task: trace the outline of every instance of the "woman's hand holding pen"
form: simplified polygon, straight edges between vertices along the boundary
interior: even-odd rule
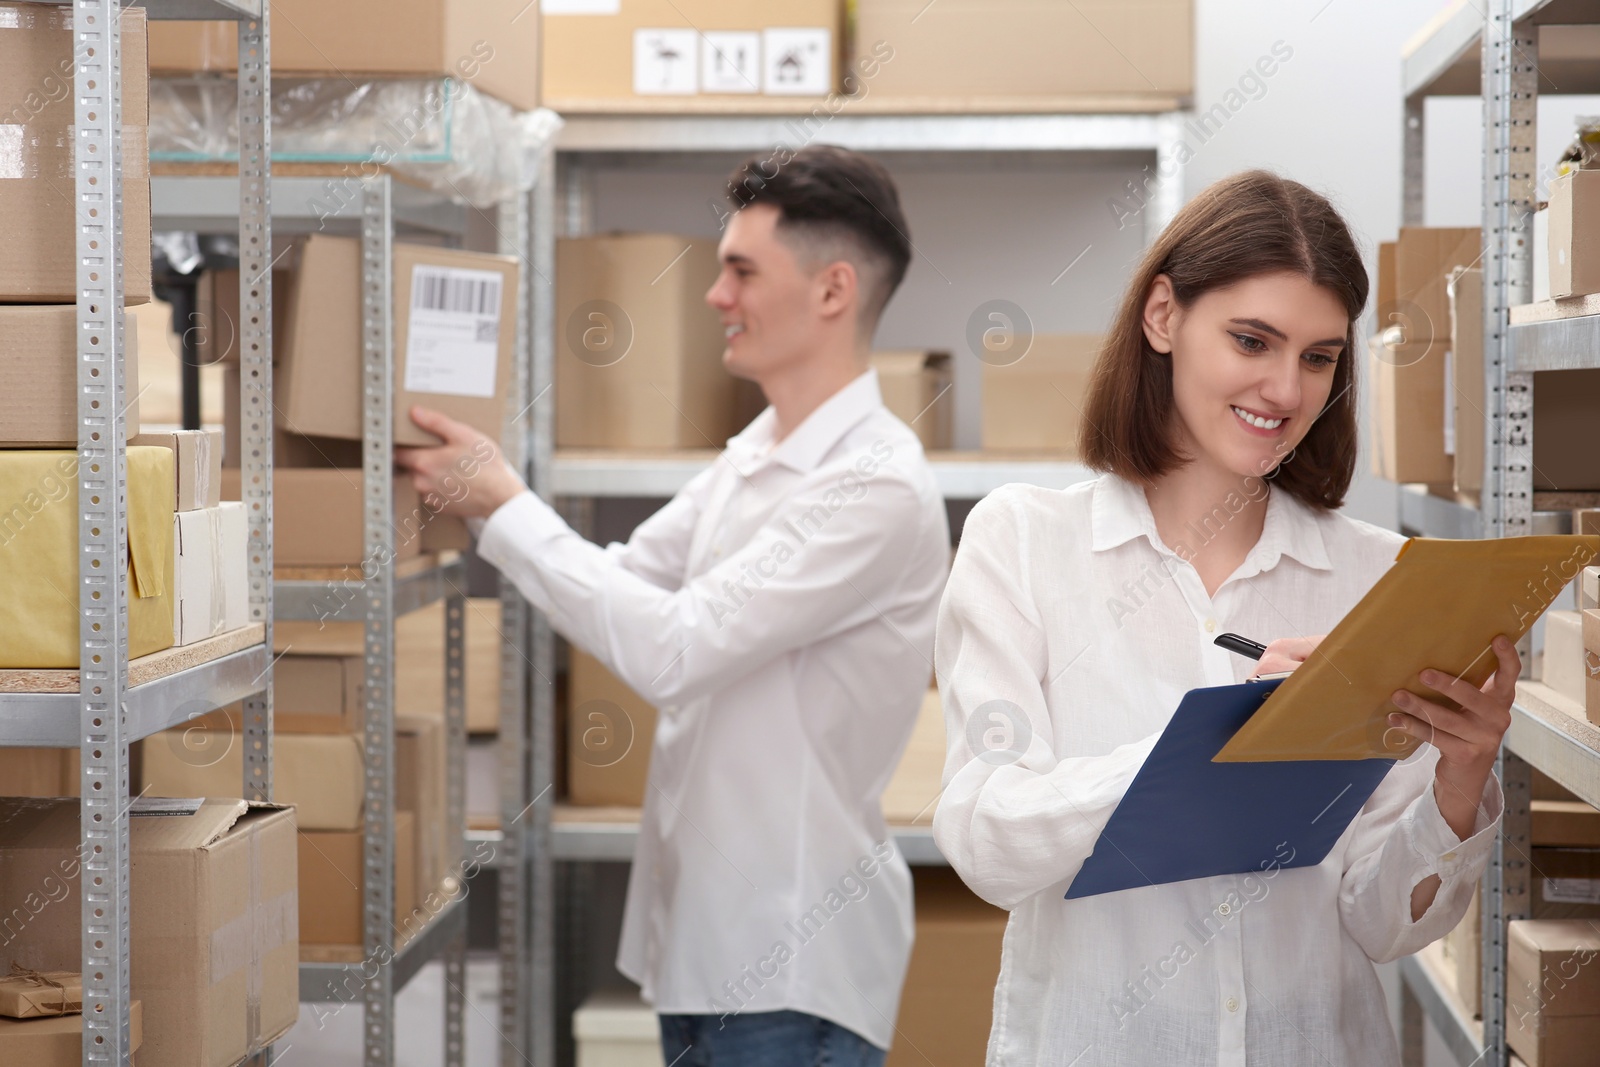
[[[1326,635],[1275,639],[1267,644],[1251,677],[1293,671],[1305,661]]]
[[[1521,662],[1513,643],[1502,634],[1491,643],[1499,663],[1494,673],[1480,689],[1445,672],[1430,669],[1421,672],[1420,681],[1460,707],[1419,697],[1405,690],[1397,690],[1391,698],[1401,712],[1389,715],[1390,726],[1438,748],[1440,755],[1435,774],[1435,797],[1441,813],[1459,839],[1470,836],[1475,826],[1480,798],[1509,724]]]

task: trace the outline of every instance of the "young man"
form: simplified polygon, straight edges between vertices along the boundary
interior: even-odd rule
[[[879,799],[906,743],[929,678],[936,611],[948,568],[949,538],[943,502],[914,433],[885,409],[867,357],[876,322],[909,265],[910,244],[894,184],[875,161],[835,147],[809,147],[784,162],[750,160],[733,173],[717,282],[706,295],[726,326],[725,367],[759,384],[770,404],[713,464],[622,544],[601,548],[578,536],[498,459],[481,467],[456,509],[484,517],[477,551],[507,574],[555,627],[660,709],[638,842],[630,878],[618,965],[657,1007],[667,1063],[745,1067],[878,1064],[890,1042],[912,937],[910,872],[888,838]],[[462,425],[418,408],[415,422],[445,439],[443,446],[401,452],[420,492],[448,496],[460,464],[491,454],[492,444]]]

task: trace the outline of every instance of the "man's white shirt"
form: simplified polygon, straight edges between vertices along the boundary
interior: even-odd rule
[[[931,676],[935,618],[950,560],[944,503],[915,435],[883,406],[875,372],[869,370],[831,397],[780,442],[770,407],[729,443],[720,457],[623,543],[601,548],[580,537],[532,492],[508,501],[483,526],[478,547],[561,632],[659,709],[639,838],[629,884],[618,964],[663,1014],[799,1010],[828,1019],[888,1048],[912,939],[910,872],[889,841],[879,799],[902,753]]]

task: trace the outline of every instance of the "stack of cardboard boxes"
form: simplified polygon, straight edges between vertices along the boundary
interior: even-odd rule
[[[1600,929],[1600,811],[1583,802],[1541,772],[1534,771],[1531,805],[1530,902],[1532,919],[1556,924],[1577,922]],[[1477,895],[1464,919],[1444,941],[1445,954],[1454,971],[1456,986],[1462,1004],[1474,1015],[1480,1013],[1482,996],[1481,913]],[[1517,990],[1508,984],[1508,996],[1514,1000]],[[1600,1015],[1600,1000],[1591,1009]],[[1530,1053],[1519,1049],[1526,1060]]]
[[[454,77],[523,111],[538,107],[539,17],[527,0],[411,0],[400,17],[389,0],[342,0],[334,5],[318,0],[281,0],[274,6],[270,60],[274,81],[331,75],[352,83],[386,77]],[[232,73],[237,69],[237,29],[233,22],[161,22],[150,32],[150,66],[159,74]]]
[[[297,810],[299,838],[299,925],[302,956],[308,959],[340,959],[362,945],[362,835],[364,824],[364,748],[363,636],[360,624],[279,622],[273,632],[278,657],[274,672],[274,797]],[[445,814],[445,738],[442,718],[399,714],[395,721],[395,913],[398,926],[422,909],[435,914],[445,901],[453,854]],[[141,782],[148,795],[172,797],[227,797],[239,791],[242,780],[241,714],[237,705],[140,742]]]
[[[297,900],[294,811],[232,799],[176,803],[135,801],[129,817],[131,990],[139,1008],[134,1026],[142,1028],[141,1062],[202,1067],[229,1067],[286,1032],[298,1016]],[[0,799],[0,900],[6,901],[6,936],[0,943],[0,975],[16,966],[38,972],[79,972],[84,933],[78,901],[87,863],[81,853],[79,804],[76,800]],[[47,1067],[66,1067],[82,1062],[77,1019],[63,1018],[0,1024],[0,1063]]]
[[[0,181],[0,215],[13,223],[0,249],[0,668],[76,668],[79,655],[77,477],[79,373],[74,191],[73,12],[69,7],[3,3],[0,8],[0,120],[7,132],[7,181]],[[134,657],[165,649],[173,643],[173,455],[165,449],[131,448],[127,455],[129,654]],[[150,300],[149,186],[145,129],[148,119],[145,18],[137,9],[122,21],[122,226],[125,245],[124,298],[128,306]],[[138,432],[137,361],[131,317],[120,307],[113,312],[124,316],[126,429],[130,438]]]
[[[1561,698],[1571,702],[1575,712],[1582,711],[1590,721],[1600,725],[1600,606],[1596,602],[1593,587],[1600,582],[1600,568],[1588,567],[1579,578],[1579,611],[1549,611],[1546,615],[1542,681]]]
[[[359,241],[353,238],[318,235],[303,239],[283,254],[274,273],[274,555],[276,567],[361,568],[366,556],[363,532],[361,278]],[[394,333],[394,444],[430,445],[438,440],[415,425],[409,413],[414,405],[429,407],[498,439],[503,435],[515,340],[518,263],[510,257],[398,243],[393,251]],[[393,477],[395,560],[404,560],[426,552],[464,548],[470,541],[463,523],[438,513],[443,502],[421,500],[407,477]],[[211,330],[201,359],[227,363],[223,497],[240,499],[239,384],[236,349],[226,344],[227,330]],[[210,321],[226,322],[237,302],[238,274],[220,271],[205,289]]]
[[[757,6],[730,0],[544,0],[543,93],[548,105],[563,112],[681,108],[734,111],[777,106],[806,114],[794,126],[803,144],[837,112],[872,100],[875,108],[908,111],[1059,110],[1067,98],[1094,98],[1101,107],[1150,109],[1193,93],[1192,3],[1188,0],[1097,1],[1072,4],[1014,2],[1005,4],[1000,18],[992,0],[947,0],[935,6],[920,0],[770,0]]]

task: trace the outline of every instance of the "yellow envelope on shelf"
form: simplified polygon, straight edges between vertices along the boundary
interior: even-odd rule
[[[1401,548],[1395,564],[1213,758],[1218,762],[1405,758],[1422,743],[1389,725],[1387,716],[1397,710],[1389,695],[1404,688],[1426,699],[1445,702],[1440,694],[1420,682],[1420,672],[1433,667],[1481,687],[1498,665],[1490,642],[1500,633],[1519,641],[1565,586],[1600,553],[1600,537],[1560,535],[1478,540],[1411,539]]]
[[[0,668],[77,668],[80,648],[77,452],[71,451],[0,451]],[[174,578],[173,501],[174,458],[171,449],[157,446],[134,446],[127,448],[128,646],[130,659],[165,649],[173,642],[173,582]]]

